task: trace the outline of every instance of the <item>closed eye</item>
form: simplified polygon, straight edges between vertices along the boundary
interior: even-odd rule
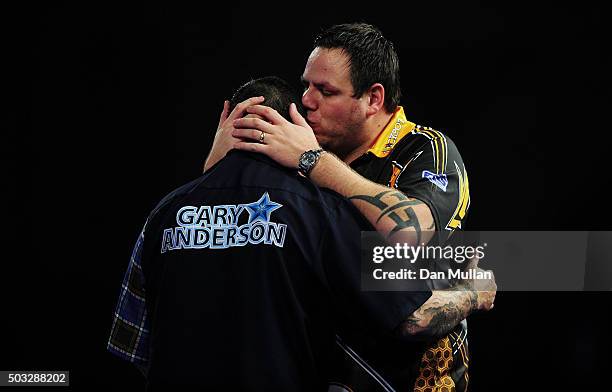
[[[327,89],[325,84],[321,84],[313,83],[313,86],[319,91],[320,91],[323,96],[328,97],[336,94],[336,92],[331,90]],[[304,91],[308,90],[310,86],[310,82],[306,80],[303,78],[301,78],[301,82],[303,86]]]
[[[326,86],[322,84],[314,84],[315,88],[316,88],[320,91],[323,96],[331,96],[335,94],[335,92],[326,88]]]

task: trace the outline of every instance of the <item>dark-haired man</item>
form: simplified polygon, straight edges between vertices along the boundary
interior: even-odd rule
[[[348,201],[331,191],[321,190],[293,169],[284,168],[263,155],[234,150],[218,162],[213,155],[206,174],[167,195],[150,214],[134,249],[123,284],[108,345],[110,351],[140,367],[146,375],[148,390],[186,389],[248,391],[307,391],[326,390],[335,338],[336,322],[390,334],[431,295],[425,290],[410,298],[396,293],[364,293],[360,291],[360,230],[368,225]],[[217,131],[223,136],[233,129],[233,121],[243,115],[248,104],[262,103],[287,117],[290,102],[300,99],[284,81],[273,76],[252,81],[241,87],[224,108]]]
[[[403,241],[415,246],[429,241],[437,231],[444,241],[455,231],[462,228],[470,202],[467,172],[456,146],[447,136],[433,129],[419,126],[407,120],[400,105],[399,61],[392,44],[373,26],[361,23],[334,26],[321,33],[316,39],[302,76],[305,90],[301,100],[307,111],[305,120],[292,108],[293,123],[260,106],[249,107],[246,112],[260,114],[266,121],[258,119],[237,119],[233,136],[249,141],[237,141],[234,147],[264,154],[287,167],[300,168],[316,185],[332,189],[350,199],[368,221],[391,241]],[[492,281],[489,291],[483,292],[434,290],[431,298],[405,322],[405,331],[414,336],[442,338],[417,349],[418,357],[405,367],[407,349],[376,348],[369,353],[395,384],[403,388],[450,387],[465,391],[468,380],[467,325],[462,321],[474,308],[489,309],[493,303],[495,287]],[[264,135],[265,143],[251,143],[260,136]],[[348,389],[360,390],[348,380]],[[321,154],[321,147],[335,154]]]

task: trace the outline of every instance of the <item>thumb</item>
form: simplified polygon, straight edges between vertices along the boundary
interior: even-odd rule
[[[219,127],[225,122],[228,117],[229,113],[229,101],[225,99],[223,109],[221,113],[219,123]]]
[[[301,126],[310,128],[308,124],[302,115],[298,111],[295,103],[291,103],[290,105],[289,112],[293,123]]]

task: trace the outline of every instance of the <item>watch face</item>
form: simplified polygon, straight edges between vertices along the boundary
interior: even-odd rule
[[[299,169],[303,171],[303,174],[308,175],[306,174],[310,171],[317,161],[319,155],[317,152],[313,151],[308,151],[304,153],[303,153],[299,161]]]
[[[315,155],[312,153],[307,153],[309,154],[305,154],[303,158],[303,163],[308,166],[313,164],[315,161]]]

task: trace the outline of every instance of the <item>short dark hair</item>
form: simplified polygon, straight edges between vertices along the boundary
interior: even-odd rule
[[[301,95],[299,91],[284,80],[275,76],[268,76],[249,81],[237,89],[230,100],[230,112],[239,103],[249,98],[257,96],[264,96],[265,98],[263,105],[273,108],[286,119],[290,120],[289,107],[290,103],[295,103],[299,112],[304,116],[305,114],[301,101]]]
[[[375,82],[383,85],[385,89],[385,109],[389,112],[393,112],[399,104],[401,95],[400,82],[399,59],[392,42],[386,39],[382,34],[380,30],[373,26],[365,23],[352,23],[335,25],[321,32],[315,39],[313,48],[342,49],[349,56],[350,75],[355,97],[361,97]]]

